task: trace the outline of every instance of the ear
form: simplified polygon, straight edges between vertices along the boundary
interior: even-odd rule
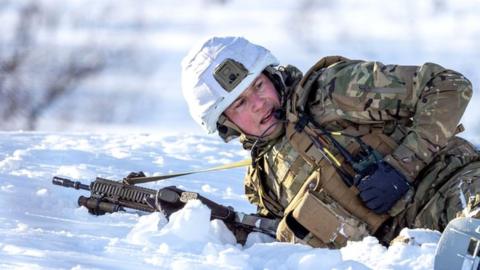
[[[237,126],[231,121],[223,114],[222,114],[217,122],[217,130],[220,137],[226,142],[228,142],[235,138],[239,137],[241,135],[241,131],[239,127]]]

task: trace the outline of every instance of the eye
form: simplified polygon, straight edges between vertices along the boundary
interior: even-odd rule
[[[237,100],[236,100],[233,106],[234,108],[238,108],[242,106],[244,103],[244,99],[242,98]]]
[[[260,90],[262,88],[263,82],[262,80],[258,80],[255,85],[255,89],[258,90]]]

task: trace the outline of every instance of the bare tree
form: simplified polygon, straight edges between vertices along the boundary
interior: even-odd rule
[[[0,129],[20,129],[35,130],[39,116],[60,98],[66,95],[75,89],[77,85],[87,78],[97,73],[103,69],[105,60],[101,51],[87,44],[75,48],[61,49],[58,44],[45,42],[45,34],[54,31],[56,26],[55,13],[50,12],[40,4],[32,1],[26,4],[16,11],[16,22],[11,31],[11,35],[0,35]]]

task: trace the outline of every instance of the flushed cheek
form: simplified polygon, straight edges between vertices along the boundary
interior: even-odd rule
[[[247,124],[245,126],[245,132],[246,132],[252,135],[257,135],[257,137],[262,130],[261,129],[263,125],[263,124],[259,123],[261,122],[261,119],[258,117],[254,117],[252,116],[243,123]]]
[[[251,128],[255,127],[259,127],[260,125],[261,118],[260,120],[258,116],[253,116],[249,117],[249,118],[245,120],[246,124]]]
[[[249,114],[245,114],[238,117],[232,119],[234,123],[238,125],[241,128],[246,128],[252,126],[255,121]]]

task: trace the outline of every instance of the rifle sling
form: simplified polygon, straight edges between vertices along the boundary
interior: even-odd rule
[[[205,169],[195,170],[187,172],[176,173],[149,177],[142,177],[124,178],[122,183],[132,185],[163,180],[187,175],[205,172],[216,171],[235,168],[240,167],[248,166],[252,163],[250,159],[246,159],[244,160],[227,164],[211,168]]]

